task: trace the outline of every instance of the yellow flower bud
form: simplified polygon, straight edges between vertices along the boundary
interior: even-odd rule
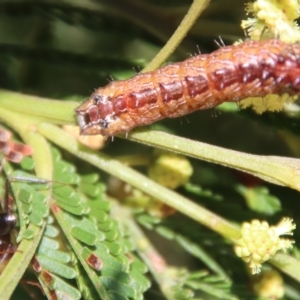
[[[148,173],[150,178],[164,186],[171,189],[175,189],[180,186],[186,183],[190,178],[193,172],[193,169],[188,159],[184,156],[167,152],[159,155],[152,166],[150,166]]]
[[[235,253],[240,257],[248,264],[253,274],[259,273],[261,268],[261,264],[273,257],[277,251],[281,250],[286,251],[286,249],[291,248],[294,241],[279,238],[282,235],[292,235],[291,231],[295,229],[296,225],[292,223],[292,219],[283,218],[280,223],[275,226],[271,226],[265,221],[254,220],[250,223],[243,223],[241,231],[241,237],[235,246]]]
[[[268,299],[278,299],[283,297],[284,295],[284,283],[282,278],[278,272],[274,270],[267,270],[262,272],[259,276],[257,276],[255,281],[253,285],[253,288],[257,295],[260,297]]]

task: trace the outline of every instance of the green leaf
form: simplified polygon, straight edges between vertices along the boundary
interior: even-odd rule
[[[278,212],[282,209],[280,200],[276,197],[270,194],[268,189],[265,187],[258,187],[248,188],[244,186],[240,185],[237,186],[237,191],[245,198],[246,202],[250,209],[257,212],[266,214],[267,215],[273,215]]]

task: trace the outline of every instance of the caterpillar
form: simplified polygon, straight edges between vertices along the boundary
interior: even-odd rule
[[[107,86],[99,88],[84,102],[75,110],[82,135],[93,135],[100,134],[104,136],[113,136],[119,133],[127,133],[134,127],[153,123],[164,118],[175,118],[195,111],[214,107],[226,101],[238,101],[250,96],[257,97],[263,97],[269,94],[280,94],[287,93],[291,95],[300,95],[300,44],[288,44],[276,39],[262,41],[247,41],[237,45],[225,46],[209,54],[202,54],[191,57],[182,62],[172,63],[154,71],[135,75],[131,79],[110,82]]]

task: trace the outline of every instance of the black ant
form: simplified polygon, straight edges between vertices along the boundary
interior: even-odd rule
[[[10,186],[9,181],[7,178],[5,181],[5,191],[4,200],[3,211],[0,215],[0,273],[11,257],[16,250],[16,246],[11,242],[11,231],[14,227],[16,224],[16,215],[10,212],[9,203],[10,199],[9,194]]]
[[[5,180],[5,189],[3,205],[3,211],[0,215],[0,275],[8,263],[10,259],[17,250],[17,246],[11,241],[11,232],[15,226],[17,221],[17,218],[15,214],[11,212],[10,205],[11,200],[14,200],[14,198],[9,196],[9,192],[12,191],[8,177]],[[26,283],[23,286],[30,294],[34,299],[39,299],[38,295],[44,294],[43,290],[39,283],[32,281],[24,279],[20,281],[22,284]],[[35,290],[30,289],[32,288],[27,288],[27,285],[35,286],[40,289],[41,293],[39,293]]]

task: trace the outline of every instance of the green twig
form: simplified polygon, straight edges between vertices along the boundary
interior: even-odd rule
[[[88,148],[79,144],[73,137],[57,127],[53,125],[44,123],[38,126],[38,131],[54,143],[70,152],[81,159],[114,176],[136,187],[155,198],[174,208],[182,213],[214,230],[222,235],[231,239],[239,238],[239,230],[227,221],[180,195],[156,183],[145,176],[121,163],[120,162],[100,153],[98,154],[92,151]]]
[[[22,113],[22,114],[36,117],[40,120],[58,124],[73,123],[75,122],[74,110],[78,103],[70,101],[61,101],[42,98],[9,91],[0,89],[0,107],[16,112]],[[22,118],[17,122],[21,122]]]
[[[300,282],[300,261],[294,257],[291,256],[283,253],[277,253],[270,261],[270,262],[282,271],[290,276],[299,282]]]
[[[275,184],[287,186],[300,191],[300,160],[292,158],[284,157],[269,156],[253,155],[237,151],[227,149],[211,145],[204,143],[183,138],[166,133],[157,131],[149,131],[142,129],[137,131],[129,133],[128,138],[133,141],[138,142],[185,155],[199,159],[233,168],[253,175]]]
[[[144,68],[142,72],[146,72],[154,70],[163,64],[168,58],[175,50],[183,39],[187,34],[190,29],[194,24],[202,12],[207,6],[210,0],[194,0],[193,4],[190,7],[188,12],[177,29],[172,36],[165,45],[150,63]]]

